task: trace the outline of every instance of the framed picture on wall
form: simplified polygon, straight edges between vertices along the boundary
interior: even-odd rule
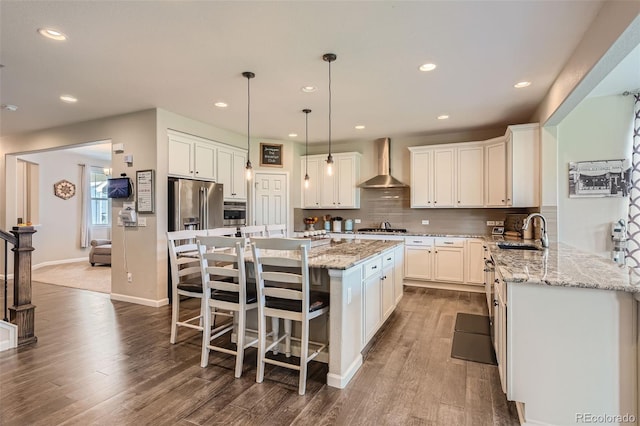
[[[607,160],[576,162],[570,162],[568,174],[569,184],[569,198],[618,197],[625,197],[629,195],[630,179],[630,168],[628,160],[621,159],[619,160]]]
[[[272,144],[260,143],[260,166],[275,167],[283,167],[283,144]]]

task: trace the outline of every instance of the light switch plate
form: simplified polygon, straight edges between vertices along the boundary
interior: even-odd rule
[[[494,221],[486,221],[486,225],[489,226],[495,226],[496,224],[496,222]]]
[[[495,225],[498,226],[504,226],[504,221],[495,221]]]
[[[422,225],[429,225],[429,220],[423,220],[421,221]]]
[[[138,216],[137,222],[138,226],[145,227],[147,226],[147,222],[146,217],[142,217]]]
[[[361,223],[361,219],[356,219],[353,221],[357,224],[360,224]]]

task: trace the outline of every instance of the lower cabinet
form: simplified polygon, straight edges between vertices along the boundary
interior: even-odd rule
[[[493,339],[495,352],[498,363],[498,370],[503,392],[507,394],[507,367],[508,363],[507,350],[507,315],[506,292],[506,285],[500,278],[494,279],[493,327]]]
[[[364,315],[363,321],[364,325],[362,346],[364,347],[375,334],[382,322],[382,274],[381,257],[378,256],[372,260],[367,262],[363,266],[363,291],[364,295],[363,300],[364,305],[363,309]]]
[[[382,287],[382,308],[383,320],[387,319],[393,311],[395,305],[394,288],[394,279],[395,281],[394,273],[395,255],[392,250],[382,254],[382,275],[381,279]]]
[[[458,240],[448,239],[444,240],[436,239],[434,254],[434,280],[439,281],[452,282],[456,282],[460,283],[464,282],[464,240]]]

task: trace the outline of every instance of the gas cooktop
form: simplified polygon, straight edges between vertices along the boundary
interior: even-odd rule
[[[407,231],[406,229],[398,228],[361,228],[357,230],[357,232],[362,233],[406,233]]]

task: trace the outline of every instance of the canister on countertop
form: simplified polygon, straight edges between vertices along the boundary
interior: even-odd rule
[[[353,221],[352,219],[349,219],[345,220],[345,232],[353,232]]]

